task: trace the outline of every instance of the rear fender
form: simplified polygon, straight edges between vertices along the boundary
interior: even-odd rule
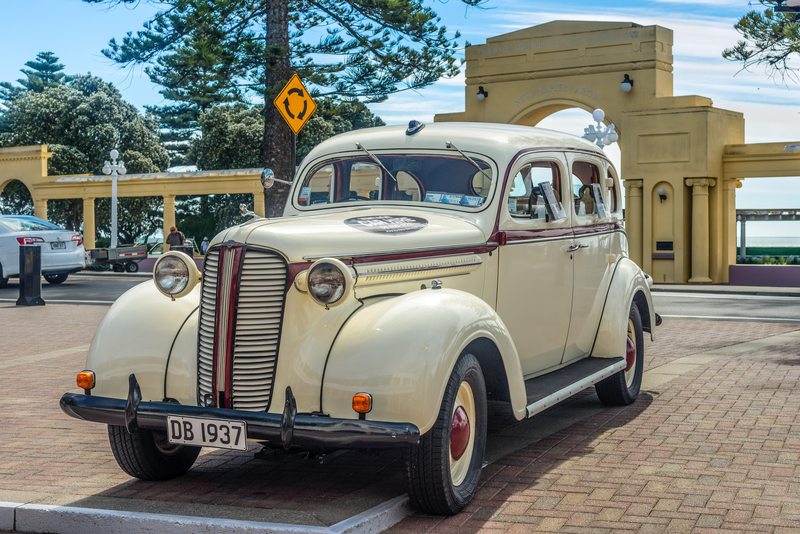
[[[122,295],[111,307],[96,331],[87,356],[86,369],[94,371],[97,383],[91,394],[124,400],[128,393],[128,378],[131,373],[135,374],[141,390],[143,401],[161,402],[165,397],[176,399],[182,404],[197,405],[196,380],[197,324],[200,284],[187,296],[173,301],[157,291],[154,281],[150,280],[136,286]],[[169,356],[169,372],[166,382],[166,394],[164,376]]]
[[[645,275],[637,265],[628,258],[623,258],[618,263],[609,288],[597,335],[595,340],[592,356],[609,358],[625,356],[626,350],[627,324],[632,303],[636,302],[640,312],[645,330],[650,332],[651,340],[654,340],[655,313],[650,292]]]
[[[369,393],[372,397],[372,409],[366,419],[389,422],[407,422],[417,425],[423,434],[432,427],[439,412],[446,384],[458,358],[467,347],[472,351],[500,352],[497,360],[489,354],[476,354],[480,362],[492,362],[492,368],[484,371],[484,375],[498,376],[498,366],[507,383],[507,394],[517,419],[525,418],[526,396],[518,355],[503,321],[487,303],[471,294],[450,289],[419,291],[381,301],[363,308],[354,314],[341,330],[332,348],[327,362],[322,385],[322,412],[337,418],[353,418],[352,399],[355,393]]]

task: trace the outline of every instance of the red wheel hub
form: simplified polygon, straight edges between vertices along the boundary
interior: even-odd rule
[[[459,460],[466,450],[469,442],[470,430],[470,425],[468,417],[463,407],[459,406],[454,413],[452,423],[450,441],[451,455],[455,460]]]
[[[627,337],[626,354],[626,361],[627,365],[625,369],[626,372],[630,370],[634,366],[636,357],[636,347],[633,341],[630,337]]]

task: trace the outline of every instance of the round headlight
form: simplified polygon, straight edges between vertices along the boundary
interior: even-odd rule
[[[328,306],[333,305],[342,300],[349,288],[350,282],[350,277],[345,274],[346,266],[337,260],[320,260],[311,267],[309,272],[307,284],[309,292],[314,299],[321,304]]]
[[[161,257],[154,266],[153,271],[153,275],[156,286],[164,295],[174,298],[179,298],[188,294],[195,286],[199,278],[199,272],[193,260],[187,255],[181,252],[169,252]]]

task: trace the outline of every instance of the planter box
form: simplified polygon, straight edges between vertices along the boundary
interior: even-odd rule
[[[782,287],[800,287],[800,265],[730,265],[729,268],[730,285],[753,286]]]

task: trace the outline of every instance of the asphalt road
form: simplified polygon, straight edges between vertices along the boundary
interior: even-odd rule
[[[740,295],[685,292],[681,293],[673,292],[653,292],[654,305],[658,314],[667,318],[744,320],[748,321],[787,322],[800,322],[800,297],[757,295]]]
[[[132,275],[125,273],[94,274],[89,272],[70,274],[65,282],[59,285],[52,285],[44,281],[42,283],[42,297],[46,303],[110,305],[127,290],[138,284],[150,280],[150,275]],[[0,303],[15,302],[19,296],[19,282],[15,279],[11,279],[5,288],[0,288]]]

